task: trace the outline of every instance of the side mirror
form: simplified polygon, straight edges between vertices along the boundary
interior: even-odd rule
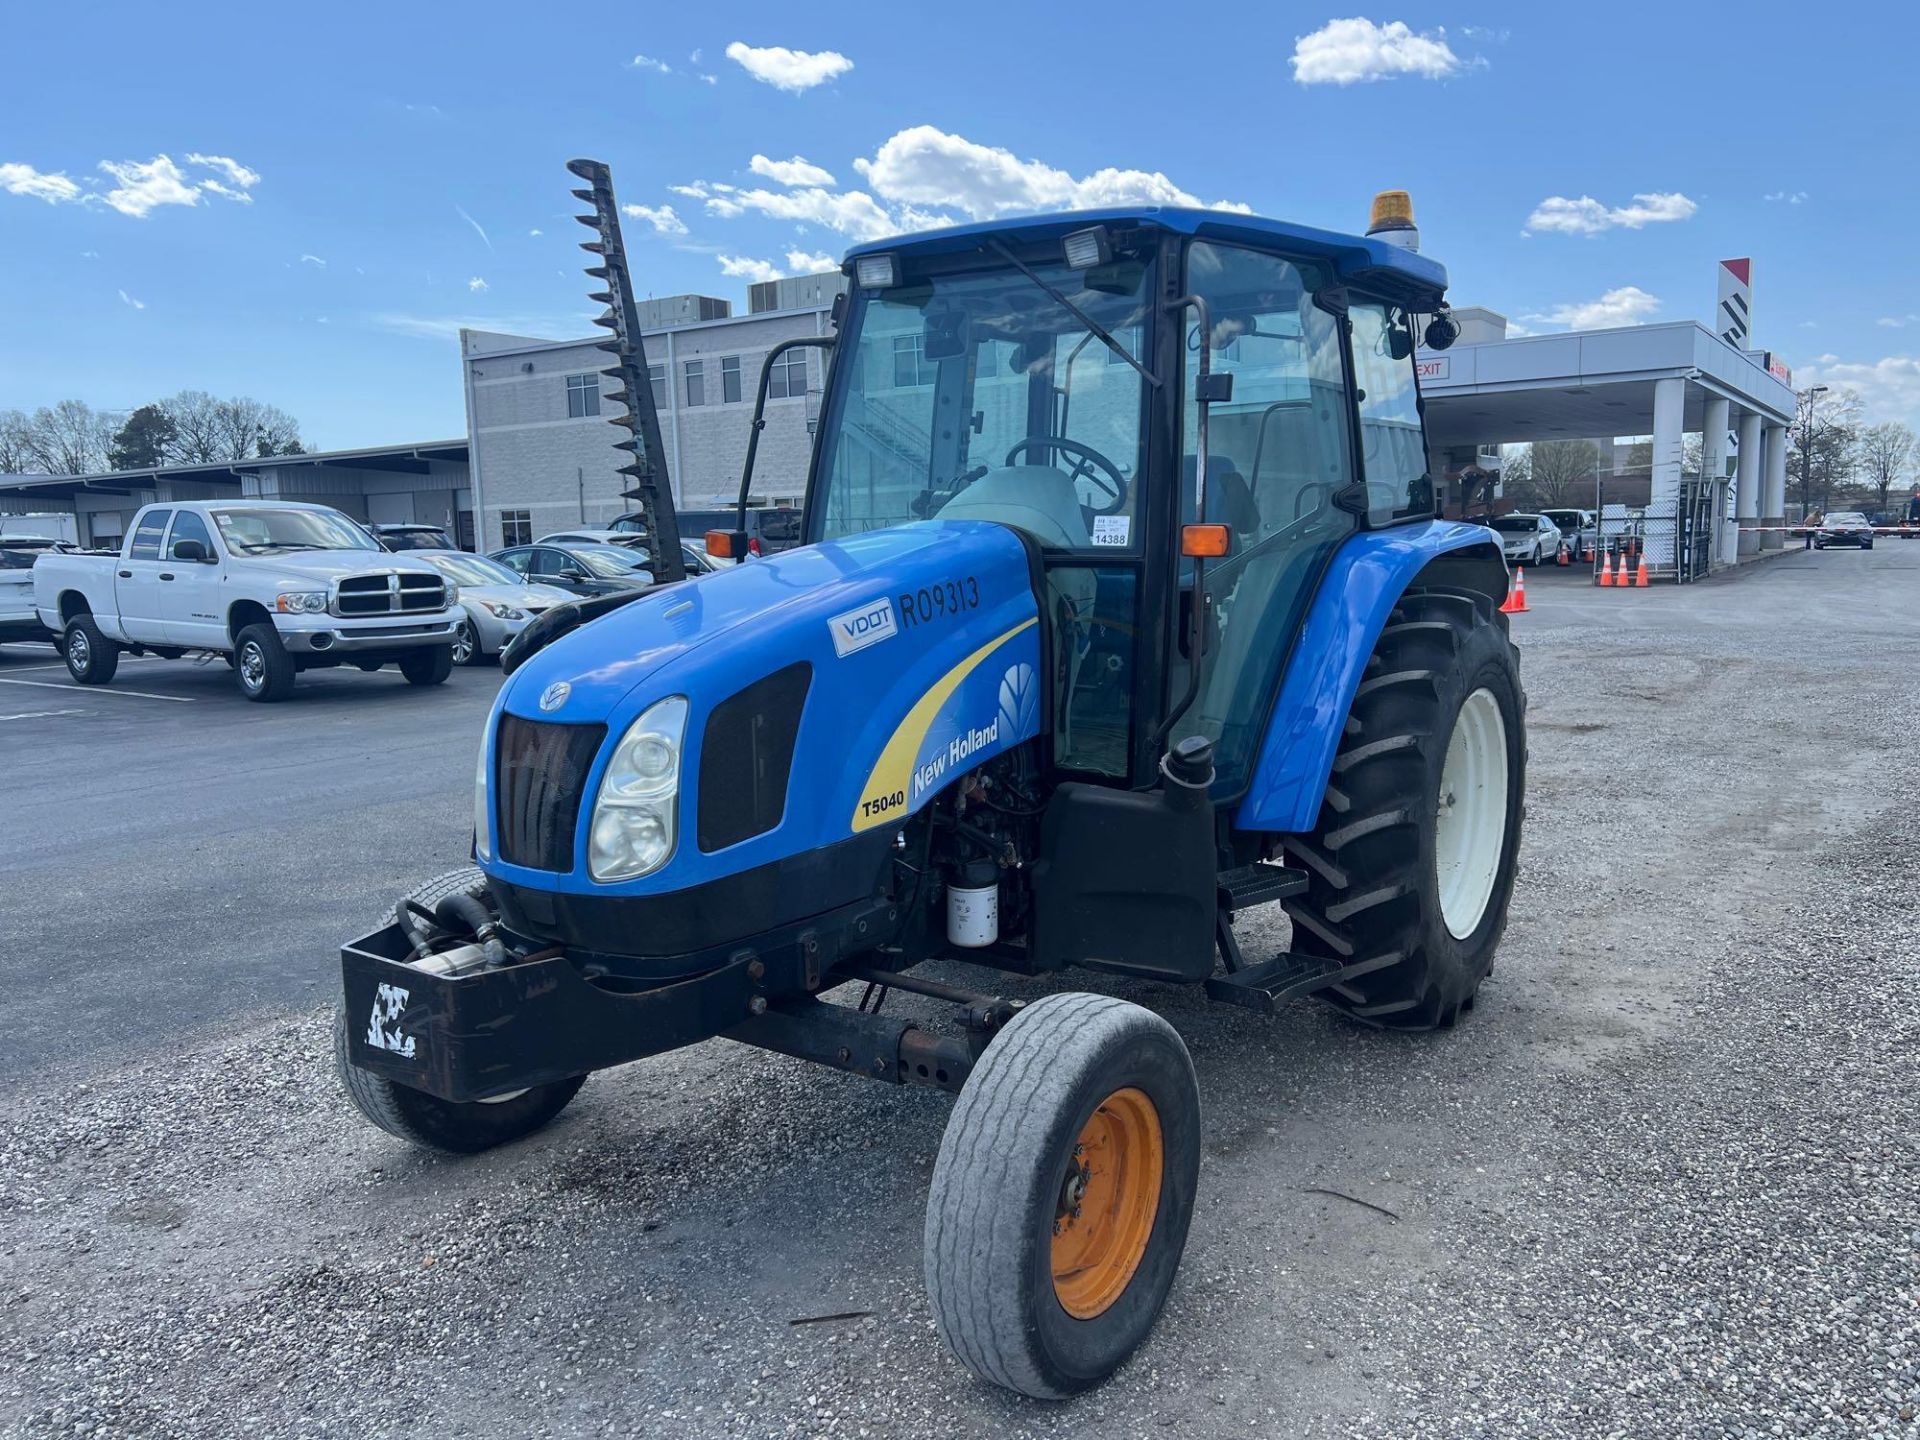
[[[585,572],[576,568],[569,567],[559,570],[557,578],[570,583],[577,583],[586,581],[588,577]]]
[[[173,542],[171,549],[172,559],[188,563],[209,563],[212,559],[204,542],[196,539],[184,538]]]

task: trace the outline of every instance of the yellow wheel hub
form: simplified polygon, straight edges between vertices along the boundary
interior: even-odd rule
[[[1150,1098],[1139,1088],[1127,1087],[1110,1094],[1095,1110],[1077,1137],[1060,1197],[1051,1241],[1051,1269],[1056,1296],[1063,1309],[1076,1319],[1090,1320],[1105,1312],[1124,1293],[1145,1253],[1156,1219],[1164,1165],[1164,1146],[1159,1116]]]

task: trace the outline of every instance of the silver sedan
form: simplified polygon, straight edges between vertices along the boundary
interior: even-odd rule
[[[457,664],[477,664],[499,653],[534,617],[556,604],[575,598],[558,587],[530,583],[507,567],[485,557],[458,551],[413,551],[411,555],[432,565],[459,587],[459,601],[467,614],[454,635],[453,658]]]

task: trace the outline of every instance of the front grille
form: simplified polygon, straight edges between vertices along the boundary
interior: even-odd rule
[[[344,577],[337,582],[333,613],[342,618],[399,613],[429,613],[444,609],[446,604],[445,583],[438,575],[407,572],[385,572],[374,574]]]
[[[575,833],[588,773],[606,735],[605,725],[546,724],[503,713],[496,739],[495,801],[499,854],[509,864],[565,874],[573,869]]]
[[[702,745],[697,833],[700,850],[710,853],[774,829],[783,817],[798,726],[811,680],[811,665],[800,661],[752,684],[717,706],[707,722]]]

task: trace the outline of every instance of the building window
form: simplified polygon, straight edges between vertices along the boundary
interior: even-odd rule
[[[505,547],[528,545],[533,541],[530,510],[524,509],[509,509],[500,511],[502,534],[502,543]]]
[[[568,413],[570,418],[597,416],[600,412],[598,377],[593,375],[571,375],[566,378]]]
[[[737,403],[742,399],[740,360],[739,356],[729,356],[721,359],[722,399],[724,403]]]
[[[649,382],[656,411],[667,409],[667,393],[666,370],[665,365],[649,365],[648,370]]]
[[[771,371],[769,392],[770,398],[800,398],[807,393],[808,377],[805,349],[789,350],[775,359]]]
[[[704,405],[704,362],[700,360],[688,360],[684,364],[686,403],[689,407]]]
[[[929,362],[924,353],[924,337],[919,334],[894,336],[893,341],[893,384],[896,389],[934,384],[937,374],[937,365]]]

